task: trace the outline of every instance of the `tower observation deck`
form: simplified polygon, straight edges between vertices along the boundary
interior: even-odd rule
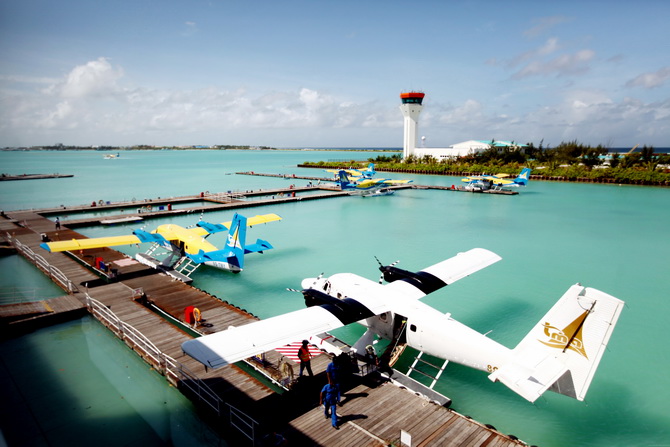
[[[399,94],[402,102],[400,108],[404,118],[403,156],[403,158],[406,158],[414,153],[416,146],[418,130],[418,120],[422,107],[422,102],[425,96],[425,94],[421,92],[407,92]]]

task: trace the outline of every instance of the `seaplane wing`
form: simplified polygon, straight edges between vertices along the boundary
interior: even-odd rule
[[[233,328],[185,342],[181,347],[184,352],[204,364],[216,368],[230,364],[304,338],[391,311],[389,295],[410,299],[421,297],[502,259],[497,255],[485,249],[473,249],[415,273],[407,272],[413,276],[382,285],[351,273],[338,273],[326,279],[307,278],[303,282],[303,291],[308,308]],[[340,297],[333,297],[335,288],[342,293]]]
[[[410,272],[393,267],[380,267],[385,279],[390,282],[386,287],[402,293],[406,299],[419,299],[443,287],[453,283],[501,260],[500,256],[488,250],[480,248],[475,248],[433,265],[416,273]]]
[[[363,174],[360,170],[356,169],[347,169],[343,170],[339,169],[328,169],[323,171],[335,174],[339,174],[340,170],[345,172],[350,176],[355,177],[359,177],[363,175]]]
[[[216,224],[200,221],[195,228],[188,229],[194,234],[198,236],[203,236],[220,232],[228,231],[232,225],[232,221],[225,222],[218,224]],[[272,213],[268,214],[258,215],[251,217],[246,217],[247,221],[246,225],[249,227],[260,224],[278,221],[282,219],[279,215]]]
[[[511,180],[505,179],[495,178],[491,178],[489,179],[494,185],[501,186],[505,186],[516,187],[520,186],[520,185]]]
[[[362,189],[378,187],[381,187],[389,185],[396,185],[407,184],[413,182],[412,180],[404,180],[382,179],[367,179],[362,181],[358,182],[357,187]]]
[[[42,248],[50,252],[57,252],[79,250],[124,245],[136,244],[142,242],[136,235],[124,235],[126,236],[121,236],[81,239],[74,239],[66,241],[59,241],[39,244]]]
[[[386,185],[398,185],[411,183],[414,181],[412,180],[400,180],[386,179],[381,182],[382,183]]]
[[[204,364],[214,368],[218,368],[273,349],[317,334],[335,329],[361,319],[361,303],[350,299],[339,300],[331,297],[327,299],[331,303],[325,303],[252,323],[238,327],[232,327],[223,331],[184,342],[181,347],[185,353]],[[381,310],[385,311],[389,309],[380,302]],[[367,309],[364,317],[374,316]]]

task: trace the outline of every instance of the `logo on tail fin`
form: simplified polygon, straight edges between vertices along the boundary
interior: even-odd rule
[[[229,233],[227,239],[227,246],[241,249],[243,248],[241,242],[239,238],[239,225],[235,229],[234,231]]]
[[[571,323],[562,330],[552,326],[547,322],[544,323],[544,334],[548,337],[548,341],[538,340],[542,343],[550,347],[564,350],[568,349],[574,351],[588,359],[582,339],[582,329],[584,321],[589,313],[589,311],[585,311]]]

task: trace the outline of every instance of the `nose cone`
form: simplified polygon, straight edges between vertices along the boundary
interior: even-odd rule
[[[301,283],[301,287],[304,289],[308,289],[313,287],[315,284],[317,280],[317,278],[305,278]]]

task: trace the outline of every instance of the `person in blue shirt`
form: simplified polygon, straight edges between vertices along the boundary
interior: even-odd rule
[[[337,359],[334,355],[331,354],[331,362],[327,366],[326,370],[327,378],[329,383],[339,385],[341,380],[340,373],[340,369],[338,364],[336,363]]]
[[[340,401],[340,395],[339,386],[336,384],[327,383],[322,389],[320,395],[320,404],[324,405],[324,413],[326,418],[331,418],[332,425],[335,429],[339,429],[336,411],[337,405]]]

